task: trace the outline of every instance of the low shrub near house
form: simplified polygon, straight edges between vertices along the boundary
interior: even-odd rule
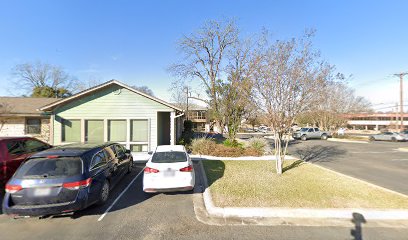
[[[215,156],[222,157],[229,157],[252,156],[262,156],[264,151],[252,147],[248,147],[244,148],[243,144],[236,142],[235,146],[228,145],[230,143],[225,144],[225,142],[222,144],[217,144],[214,140],[210,139],[202,138],[193,139],[191,146],[192,153],[195,154]]]
[[[214,140],[206,138],[196,138],[198,139],[193,139],[191,145],[191,149],[193,154],[207,155],[211,155],[210,153],[215,149],[217,144],[216,143]]]
[[[183,124],[184,125],[184,129],[182,133],[181,137],[178,142],[178,144],[183,145],[188,147],[191,143],[193,136],[194,133],[192,129],[192,121],[188,120],[185,120]]]
[[[231,141],[230,139],[226,139],[223,143],[224,146],[231,147],[238,147],[242,148],[243,146],[243,144],[238,142],[237,140],[233,140]]]
[[[247,148],[255,149],[257,151],[263,153],[267,151],[268,149],[268,141],[266,139],[262,138],[250,138],[246,144]]]

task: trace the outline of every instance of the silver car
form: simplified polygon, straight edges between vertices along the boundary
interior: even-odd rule
[[[392,142],[400,141],[404,141],[408,140],[404,134],[402,134],[395,132],[385,132],[377,134],[376,134],[369,137],[369,140],[372,141],[377,141],[375,140],[384,141],[394,141]]]

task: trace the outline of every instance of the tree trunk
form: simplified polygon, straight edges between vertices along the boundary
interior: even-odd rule
[[[282,141],[281,137],[282,137],[280,133],[276,133],[275,131],[275,139],[274,137],[275,148],[276,166],[276,171],[278,175],[280,175],[282,174],[282,170],[283,160],[282,151],[281,146],[282,148],[281,139]]]

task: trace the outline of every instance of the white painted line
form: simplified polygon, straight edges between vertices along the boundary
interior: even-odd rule
[[[371,151],[367,151],[365,152],[351,152],[349,153],[358,154],[378,154],[393,153],[397,151],[385,151],[377,152],[373,151],[369,152]]]
[[[103,220],[103,219],[111,209],[122,196],[130,187],[133,183],[139,176],[143,171],[145,169],[143,168],[136,176],[128,185],[114,201],[106,210],[98,219],[97,221],[99,222],[99,221]]]

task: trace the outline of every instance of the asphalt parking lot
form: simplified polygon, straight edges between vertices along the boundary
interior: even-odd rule
[[[344,174],[365,180],[371,183],[408,195],[408,152],[403,152],[396,150],[401,147],[408,147],[408,142],[380,142],[380,141],[365,143],[354,143],[336,142],[320,140],[310,140],[306,141],[293,141],[288,148],[288,153],[307,161],[312,162]]]
[[[50,217],[42,219],[34,218],[14,219],[4,215],[0,215],[0,239],[4,240],[13,239],[125,239],[405,239],[408,234],[408,229],[400,228],[386,228],[362,227],[361,234],[356,237],[352,236],[351,232],[356,230],[355,228],[343,227],[311,227],[283,225],[279,226],[258,226],[254,225],[214,226],[201,222],[196,218],[193,200],[194,194],[200,194],[200,178],[197,178],[196,192],[156,194],[149,195],[142,192],[142,170],[145,164],[137,164],[132,173],[126,176],[112,192],[109,201],[103,206],[99,207],[95,206],[72,215]],[[306,143],[296,144],[296,147],[318,146],[320,141],[311,141]],[[324,142],[321,144],[332,144]]]

